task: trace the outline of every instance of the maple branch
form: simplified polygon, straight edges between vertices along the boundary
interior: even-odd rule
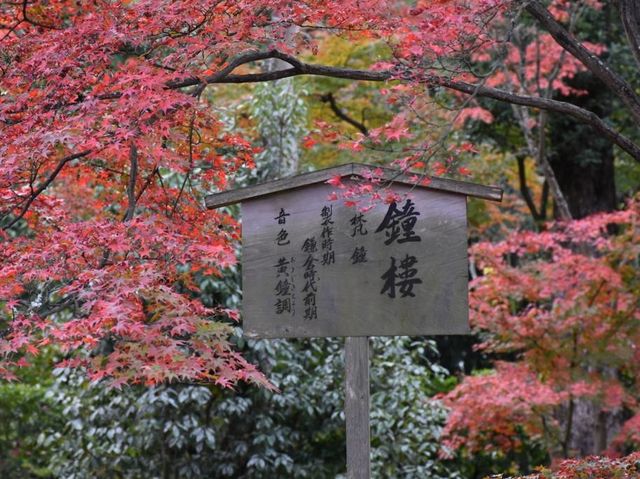
[[[135,187],[137,179],[138,163],[138,155],[137,148],[134,142],[132,140],[130,148],[130,168],[129,179],[127,188],[128,206],[122,222],[126,222],[132,219],[134,215],[136,206],[136,200]]]
[[[397,80],[416,81],[432,86],[439,86],[470,95],[494,99],[506,103],[544,110],[567,115],[580,122],[589,125],[618,146],[635,160],[640,162],[640,147],[628,138],[616,130],[593,112],[567,102],[541,97],[517,94],[479,84],[474,84],[435,75],[427,75],[422,78],[410,73],[397,70],[378,72],[304,63],[292,56],[273,50],[261,52],[250,52],[240,55],[230,62],[223,70],[203,79],[192,77],[183,80],[169,82],[165,85],[169,89],[178,89],[198,85],[196,95],[202,93],[203,85],[216,84],[233,84],[263,82],[303,75],[311,75],[363,81],[379,81]],[[230,74],[240,65],[263,59],[278,58],[293,66],[283,70],[246,74]],[[100,100],[119,99],[123,94],[117,92],[97,96]],[[599,64],[604,65],[598,58],[594,57]]]
[[[7,38],[13,33],[15,33],[16,29],[24,22],[24,20],[18,19],[17,20],[13,25],[7,26],[2,26],[3,29],[7,29],[6,33],[0,38],[0,42],[2,42]],[[3,74],[5,70],[3,68]]]
[[[544,27],[560,46],[569,52],[582,63],[598,78],[620,98],[629,109],[637,121],[640,121],[640,99],[630,84],[616,73],[596,55],[591,52],[560,24],[544,6],[536,0],[532,0],[525,7],[526,11],[531,15]],[[636,3],[634,0],[628,3]],[[633,52],[638,56],[638,52]]]
[[[342,110],[340,109],[335,100],[335,98],[331,92],[321,96],[321,101],[329,104],[330,107],[333,113],[339,118],[353,126],[361,132],[364,136],[368,136],[368,130],[364,124],[354,119],[348,115]]]
[[[68,308],[76,302],[76,298],[72,296],[67,296],[57,302],[53,303],[48,302],[43,305],[37,310],[37,315],[44,318],[62,311]]]
[[[392,79],[392,72],[375,72],[319,65],[307,64],[290,55],[281,52],[277,50],[268,50],[266,51],[255,51],[243,53],[232,59],[226,67],[212,75],[202,79],[191,77],[184,80],[169,82],[166,86],[171,89],[176,89],[203,84],[232,83],[247,83],[268,81],[300,75],[311,75],[358,80],[381,81]],[[272,58],[279,59],[291,65],[292,68],[288,69],[251,74],[230,75],[236,68],[242,65],[256,61],[270,59]]]
[[[294,57],[275,50],[259,52],[250,52],[240,55],[234,59],[222,70],[204,79],[192,78],[167,84],[167,88],[174,89],[197,85],[204,83],[209,84],[247,83],[269,81],[303,75],[327,76],[327,77],[367,81],[412,80],[435,86],[439,86],[466,94],[489,98],[508,103],[564,114],[590,126],[616,144],[640,163],[640,147],[628,138],[617,131],[596,114],[573,104],[548,98],[520,95],[491,87],[459,81],[455,81],[442,76],[430,75],[421,78],[409,73],[402,74],[400,70],[378,72],[304,63]],[[236,67],[249,62],[268,59],[277,58],[290,64],[291,68],[276,71],[246,74],[231,74]],[[600,64],[604,65],[598,58],[594,57]]]
[[[582,108],[570,103],[546,98],[520,95],[489,87],[475,85],[464,82],[459,82],[440,77],[434,77],[432,83],[467,94],[475,94],[482,97],[490,98],[504,102],[564,114],[590,126],[617,145],[635,160],[640,162],[640,147],[628,138],[617,131],[596,114],[591,111]]]
[[[158,169],[158,165],[156,162],[156,164],[149,175],[147,177],[144,184],[142,186],[136,196],[136,203],[138,203],[142,195],[146,190],[150,184]]]
[[[174,201],[171,212],[169,216],[172,217],[175,213],[179,202],[183,194],[186,185],[189,179],[191,173],[193,169],[193,140],[194,130],[195,114],[191,119],[189,127],[188,151],[189,161],[189,168],[181,185],[179,192]]]
[[[22,5],[22,18],[16,18],[14,25],[4,24],[0,24],[0,29],[7,30],[5,34],[0,38],[0,42],[9,37],[21,24],[25,22],[30,24],[36,26],[47,29],[59,29],[52,25],[44,24],[36,20],[34,20],[27,15],[28,0],[22,0],[22,3],[16,3],[13,5],[17,6]]]
[[[91,153],[93,150],[85,150],[85,151],[64,157],[58,163],[56,167],[40,186],[33,191],[27,199],[20,212],[10,223],[2,228],[3,230],[7,230],[16,224],[21,219],[22,219],[35,199],[51,184],[67,163],[73,160],[81,158]]]
[[[137,196],[136,197],[135,188],[137,182],[138,170],[138,151],[134,141],[131,141],[129,154],[130,164],[129,178],[127,185],[127,209],[122,220],[124,224],[129,221],[134,217],[137,202],[144,190],[148,185],[150,178],[147,178],[147,181]],[[102,258],[98,266],[98,270],[104,268],[109,262],[111,252],[110,252],[109,248],[105,248],[102,255]]]
[[[33,25],[36,26],[47,29],[58,29],[58,28],[52,25],[44,24],[38,21],[34,20],[27,15],[28,0],[23,0],[22,5],[22,13],[23,21],[24,21]]]

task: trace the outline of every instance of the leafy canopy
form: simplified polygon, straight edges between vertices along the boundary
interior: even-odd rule
[[[553,90],[579,69],[592,69],[611,81],[611,72],[597,70],[591,50],[558,32],[572,8],[570,2],[553,1],[547,10],[542,3],[499,0],[420,2],[339,1],[305,2],[240,0],[76,2],[19,0],[0,4],[0,157],[0,189],[1,209],[0,296],[2,303],[0,347],[0,374],[8,378],[46,345],[56,345],[64,356],[64,365],[86,367],[92,379],[110,378],[117,385],[127,382],[155,383],[180,379],[212,382],[228,387],[242,380],[267,384],[264,378],[235,351],[227,338],[238,313],[220,306],[205,307],[197,298],[196,275],[219,275],[235,262],[234,241],[238,239],[238,224],[225,212],[203,211],[201,193],[231,187],[236,172],[253,167],[258,150],[246,137],[228,129],[216,105],[215,85],[267,81],[299,74],[389,83],[377,93],[396,108],[391,120],[343,144],[356,152],[365,147],[384,150],[403,167],[444,173],[456,166],[457,156],[473,151],[471,144],[452,149],[423,133],[432,89],[444,87],[469,96],[462,114],[442,114],[443,139],[466,119],[492,120],[474,101],[477,95],[555,111],[589,124],[638,160],[638,146],[589,111],[541,96],[521,94],[534,86],[532,74]],[[510,26],[525,10],[551,33],[541,39],[556,62],[537,64],[502,48]],[[385,46],[358,70],[312,62],[325,40],[338,36]],[[514,77],[483,64],[489,57],[506,66],[523,62],[529,66],[519,93],[496,89]],[[262,71],[258,62],[268,59],[279,59],[287,65],[276,71]],[[636,99],[631,89],[619,88],[620,97],[635,115]],[[488,84],[474,83],[474,72],[480,77],[495,75]],[[569,47],[580,62],[563,60]],[[585,5],[599,9],[600,3],[591,0]]]

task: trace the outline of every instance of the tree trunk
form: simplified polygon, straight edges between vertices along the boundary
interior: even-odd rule
[[[554,115],[550,116],[550,162],[570,209],[573,218],[578,219],[597,212],[612,211],[616,206],[616,194],[614,172],[614,155],[612,142],[595,133],[592,128],[578,124],[568,119]],[[571,82],[571,86],[588,91],[586,95],[563,97],[561,99],[592,110],[604,117],[608,115],[610,108],[610,93],[598,80],[587,74],[579,74]]]

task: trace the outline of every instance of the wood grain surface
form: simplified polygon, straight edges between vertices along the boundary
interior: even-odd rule
[[[347,435],[347,479],[370,479],[370,424],[369,420],[370,400],[369,371],[369,337],[346,337],[345,342],[346,389],[345,406],[346,429]]]
[[[468,288],[466,199],[463,195],[396,185],[393,190],[404,196],[396,205],[397,225],[385,228],[383,224],[391,206],[381,202],[353,224],[359,210],[344,205],[343,201],[328,201],[328,195],[336,188],[326,184],[313,184],[303,188],[276,193],[244,202],[242,207],[243,249],[243,317],[245,334],[254,338],[468,334]],[[325,230],[322,209],[331,211],[330,235]],[[305,251],[305,243],[315,242],[315,252]],[[334,260],[322,265],[326,253]],[[323,234],[333,240],[328,243],[324,242]],[[309,303],[315,303],[315,310],[310,312]],[[289,300],[290,310],[281,308]]]

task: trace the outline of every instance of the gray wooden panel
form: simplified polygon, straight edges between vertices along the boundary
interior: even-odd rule
[[[365,176],[375,169],[381,172],[379,179],[384,180],[382,186],[386,187],[392,184],[404,184],[417,189],[428,189],[452,192],[494,201],[501,201],[503,192],[500,187],[482,185],[444,178],[430,177],[430,182],[424,185],[414,179],[415,175],[420,179],[423,178],[412,173],[404,173],[398,170],[370,165],[354,163],[343,165],[267,182],[252,186],[209,195],[205,199],[206,207],[212,209],[247,200],[261,197],[275,193],[324,182],[334,176],[346,177],[353,175],[361,177]]]
[[[394,228],[383,228],[377,232],[389,210],[389,205],[381,204],[363,214],[363,228],[354,234],[353,218],[359,213],[339,201],[326,200],[335,187],[325,184],[316,184],[300,189],[282,192],[243,203],[243,313],[245,334],[255,338],[459,334],[468,334],[466,197],[460,195],[430,190],[414,190],[400,184],[393,190],[409,196],[398,203],[396,212],[408,230],[399,225],[400,237],[393,237]],[[323,244],[322,208],[331,208],[331,243]],[[354,264],[354,251],[364,247],[367,261]],[[302,250],[306,239],[315,239],[317,251],[310,253]],[[335,258],[333,263],[321,264],[326,253]],[[408,205],[406,213],[420,213],[414,216],[401,214]],[[287,216],[278,220],[282,209]],[[417,237],[421,241],[405,241]]]
[[[370,479],[370,431],[369,412],[370,408],[369,365],[369,337],[347,337],[345,341],[345,364],[346,370],[345,393],[345,407],[347,454],[347,479]]]

